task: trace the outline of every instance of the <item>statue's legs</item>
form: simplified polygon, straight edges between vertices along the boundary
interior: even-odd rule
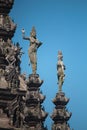
[[[64,75],[61,75],[59,78],[59,91],[62,91],[62,87],[64,80]]]
[[[29,53],[29,56],[32,69],[34,75],[35,73],[36,75],[37,65],[36,52],[31,52],[33,53]]]
[[[60,81],[59,82],[59,92],[63,91],[62,90],[62,85]]]

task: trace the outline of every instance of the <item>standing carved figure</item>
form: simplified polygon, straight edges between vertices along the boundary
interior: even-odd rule
[[[28,51],[30,61],[32,68],[33,75],[34,74],[36,74],[37,66],[37,49],[43,44],[39,41],[38,40],[36,37],[36,32],[35,27],[32,27],[31,34],[30,32],[30,37],[25,37],[25,31],[26,30],[22,29],[22,33],[23,39],[28,40],[30,41],[30,45]]]
[[[64,75],[65,65],[63,63],[63,56],[61,51],[58,51],[58,58],[57,69],[58,83],[59,87],[59,91],[62,91],[62,86],[64,81],[65,73]]]

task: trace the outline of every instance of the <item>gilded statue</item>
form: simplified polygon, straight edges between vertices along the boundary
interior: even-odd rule
[[[30,33],[30,37],[26,37],[25,35],[25,31],[26,30],[22,29],[22,33],[23,39],[28,40],[30,41],[29,50],[28,48],[28,53],[30,61],[30,62],[32,69],[32,73],[35,74],[36,74],[37,66],[37,50],[42,44],[42,42],[38,41],[38,39],[36,37],[36,32],[35,27],[32,27],[32,29]]]

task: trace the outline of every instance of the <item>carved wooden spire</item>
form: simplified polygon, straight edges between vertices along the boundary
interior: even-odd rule
[[[20,73],[20,60],[22,53],[21,49],[22,49],[19,44],[20,43],[17,43],[14,45],[11,40],[14,34],[16,27],[16,26],[13,22],[9,16],[10,8],[11,10],[14,0],[0,0],[0,130],[16,130],[16,128],[20,128],[19,130],[21,130],[22,124],[23,126],[23,117],[22,119],[23,112],[22,114],[23,108],[22,110],[23,102],[23,96],[25,96],[26,90],[25,78],[23,74],[22,76]]]
[[[62,92],[62,87],[64,80],[65,75],[64,73],[65,67],[63,63],[63,56],[61,51],[58,51],[58,56],[57,71],[58,82],[59,90],[57,94],[56,92],[56,96],[53,100],[54,105],[55,103],[55,107],[53,112],[51,116],[51,117],[54,122],[52,126],[52,130],[70,130],[70,129],[68,122],[69,118],[70,120],[71,115],[66,108],[67,103],[69,102],[69,98],[66,97],[64,92]]]

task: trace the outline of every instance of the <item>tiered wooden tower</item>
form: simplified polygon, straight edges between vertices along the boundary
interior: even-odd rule
[[[25,115],[24,122],[24,127],[26,127],[26,130],[47,130],[47,129],[44,125],[45,118],[46,118],[48,114],[44,111],[44,107],[42,107],[42,104],[45,99],[45,96],[40,92],[40,88],[43,82],[44,81],[40,79],[39,74],[36,73],[37,67],[37,60],[36,56],[37,50],[40,46],[42,43],[37,40],[36,37],[36,31],[34,27],[33,26],[31,33],[30,32],[30,37],[25,37],[25,33],[24,28],[22,31],[23,35],[23,39],[28,40],[30,41],[29,52],[29,56],[30,64],[32,68],[32,74],[30,74],[27,80],[27,92],[25,100],[25,104],[24,115]]]
[[[62,92],[62,87],[64,80],[65,75],[64,73],[65,67],[63,63],[63,56],[61,51],[59,51],[58,54],[58,60],[57,69],[58,83],[59,89],[58,93],[57,93],[55,98],[53,100],[54,105],[55,103],[55,108],[51,117],[54,122],[52,125],[52,130],[70,130],[69,123],[68,125],[68,120],[69,120],[71,116],[71,112],[70,114],[66,108],[66,106],[69,101],[70,100],[66,97],[64,92]]]
[[[45,119],[47,116],[47,114],[44,110],[44,109],[41,104],[42,104],[45,98],[45,96],[41,95],[43,94],[39,92],[40,88],[41,84],[42,86],[43,81],[41,80],[40,79],[39,75],[37,74],[33,75],[35,74],[31,74],[30,76],[29,74],[29,78],[27,82],[27,88],[28,86],[27,90],[28,89],[27,91],[25,103],[26,103],[24,111],[25,118],[24,121],[25,121],[24,124],[25,128],[27,125],[27,129],[30,130],[48,130],[46,129],[48,128],[44,127],[44,123]]]
[[[23,124],[23,104],[22,106],[23,100],[23,96],[25,96],[26,90],[25,78],[24,75],[20,75],[20,61],[21,53],[22,55],[21,49],[18,43],[15,45],[13,45],[12,40],[11,40],[14,34],[16,27],[16,26],[11,19],[8,14],[10,11],[14,2],[14,0],[0,0],[0,130],[13,130],[18,128],[22,129],[21,128]]]

